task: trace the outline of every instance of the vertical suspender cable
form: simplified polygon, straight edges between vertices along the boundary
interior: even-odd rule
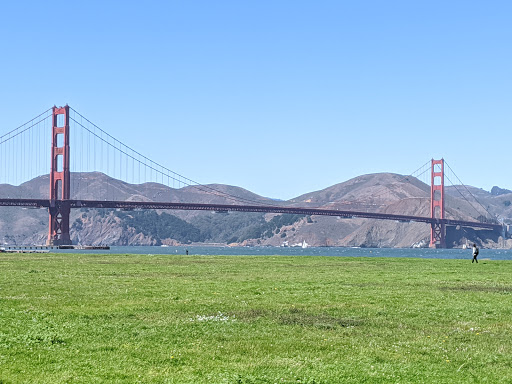
[[[95,171],[97,170],[96,165],[96,152],[95,137],[93,137],[93,171]],[[93,127],[94,131],[94,134],[96,134],[96,129],[97,128]]]

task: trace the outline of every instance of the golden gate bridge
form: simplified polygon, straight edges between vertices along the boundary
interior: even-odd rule
[[[0,172],[0,184],[17,184],[21,181],[47,174],[48,162],[50,166],[48,194],[31,191],[25,196],[0,196],[0,206],[39,208],[47,208],[49,215],[47,245],[71,245],[70,230],[70,214],[72,209],[83,208],[99,208],[133,210],[147,209],[255,212],[328,216],[427,223],[431,226],[430,247],[446,248],[446,226],[455,226],[504,231],[503,227],[489,214],[488,218],[478,221],[456,220],[445,217],[445,163],[444,159],[430,161],[430,216],[426,217],[354,210],[345,210],[308,207],[286,206],[278,201],[271,203],[234,195],[206,185],[202,185],[159,164],[117,140],[72,108],[67,105],[63,107],[54,106],[26,123],[0,137],[0,160],[4,165]],[[115,192],[108,191],[97,185],[91,186],[83,171],[84,167],[116,176],[131,183],[156,182],[173,187],[192,186],[202,192],[220,196],[232,202],[231,204],[211,204],[188,202],[173,202],[170,195],[166,201],[152,201],[116,198]],[[90,192],[85,199],[80,193],[90,188],[102,196],[92,199]],[[71,136],[71,124],[75,129]],[[51,142],[50,153],[46,150]],[[156,200],[160,200],[166,196],[159,196]]]

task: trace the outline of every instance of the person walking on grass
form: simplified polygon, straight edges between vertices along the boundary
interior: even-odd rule
[[[475,245],[477,244],[473,244],[473,247],[472,252],[473,256],[472,263],[474,262],[478,263],[477,257],[479,253],[479,250],[477,246]]]

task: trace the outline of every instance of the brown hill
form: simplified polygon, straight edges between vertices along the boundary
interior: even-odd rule
[[[266,203],[275,202],[238,187],[217,184],[197,186],[190,186],[178,189],[174,189],[158,183],[131,184],[110,177],[102,173],[95,172],[91,173],[71,173],[71,199],[97,200],[177,202],[224,204],[232,204],[236,198],[251,204],[261,202]],[[91,245],[107,244],[116,245],[151,245],[159,243],[162,239],[155,239],[123,228],[123,222],[114,214],[106,214],[100,210],[72,210],[70,219],[71,227],[70,232],[73,242]],[[0,207],[0,243],[24,245],[45,244],[47,235],[48,217],[46,210],[35,210],[22,208]],[[0,196],[15,198],[49,198],[49,175],[44,175],[17,186],[0,184]],[[184,220],[191,220],[199,216],[209,215],[209,212],[193,211],[172,211],[172,214]],[[166,242],[172,242],[171,238]]]
[[[305,194],[286,202],[276,202],[238,187],[216,184],[175,189],[157,183],[131,184],[97,173],[72,173],[71,190],[73,199],[96,199],[231,204],[242,198],[247,205],[256,202],[346,210],[378,212],[428,217],[430,213],[430,187],[415,178],[389,173],[363,175],[318,191]],[[235,241],[251,245],[257,244],[278,246],[285,242],[292,244],[304,241],[313,246],[409,247],[428,240],[431,228],[426,224],[316,216],[278,220],[279,214],[233,213],[217,215],[211,212],[191,211],[167,211],[184,222],[164,225],[191,226],[201,233],[202,241],[215,242]],[[135,222],[140,218],[135,214],[121,214],[114,211],[96,210],[73,210],[71,218],[71,235],[74,243],[119,245],[174,244],[187,238],[162,237],[154,232],[145,232]],[[48,217],[46,210],[38,210],[0,207],[0,242],[12,244],[42,244],[46,241]],[[451,187],[446,189],[446,214],[448,218],[475,220],[480,216],[488,216],[485,207],[493,214],[499,214],[506,219],[512,217],[512,194],[492,195],[482,190],[474,189],[482,203],[471,201],[469,192],[465,195]],[[49,178],[45,175],[29,181],[19,186],[0,185],[0,196],[47,198]],[[455,243],[466,240],[462,234]]]
[[[492,216],[496,216],[507,223],[512,224],[512,194],[505,190],[505,193],[494,195],[479,188],[458,185],[454,186],[446,187],[446,193],[451,196],[456,197],[459,201],[461,200],[471,207],[472,211],[477,211],[482,215],[491,214]]]
[[[429,197],[430,193],[430,187],[415,178],[408,177],[396,174],[386,173],[370,174],[357,177],[342,183],[337,184],[319,191],[309,193],[290,200],[299,205],[309,204],[321,207],[335,207],[340,209],[344,206],[356,207],[358,206],[369,209],[376,210],[393,202],[412,197]]]
[[[430,187],[415,178],[389,173],[380,173],[360,176],[339,184],[294,198],[290,202],[297,206],[309,206],[345,210],[353,210],[430,217]],[[313,216],[313,223],[308,223],[304,220],[293,227],[284,229],[286,236],[280,235],[266,241],[265,244],[277,245],[284,240],[291,244],[299,243],[303,241],[319,246],[354,246],[377,247],[410,247],[414,245],[427,244],[430,237],[430,225],[421,223],[402,223],[384,220],[346,219],[318,216]],[[464,198],[458,198],[447,188],[445,207],[446,218],[473,221],[477,220],[480,216],[490,217],[481,205]],[[469,239],[461,233],[452,246],[457,246]],[[496,201],[506,199],[508,195],[495,197]],[[479,193],[478,200],[483,196]]]

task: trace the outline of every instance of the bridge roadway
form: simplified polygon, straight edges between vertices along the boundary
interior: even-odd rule
[[[156,202],[122,201],[80,200],[55,200],[53,201],[45,199],[6,199],[4,198],[0,200],[0,206],[13,206],[35,208],[46,208],[55,207],[61,205],[69,205],[70,208],[102,208],[132,210],[153,209],[181,210],[224,211],[279,213],[311,215],[334,216],[344,218],[361,218],[385,220],[392,220],[402,222],[421,222],[431,224],[440,224],[496,230],[502,230],[502,224],[466,221],[402,215],[353,211],[333,210],[314,208],[289,207],[258,205],[233,205],[211,204],[185,203]]]

